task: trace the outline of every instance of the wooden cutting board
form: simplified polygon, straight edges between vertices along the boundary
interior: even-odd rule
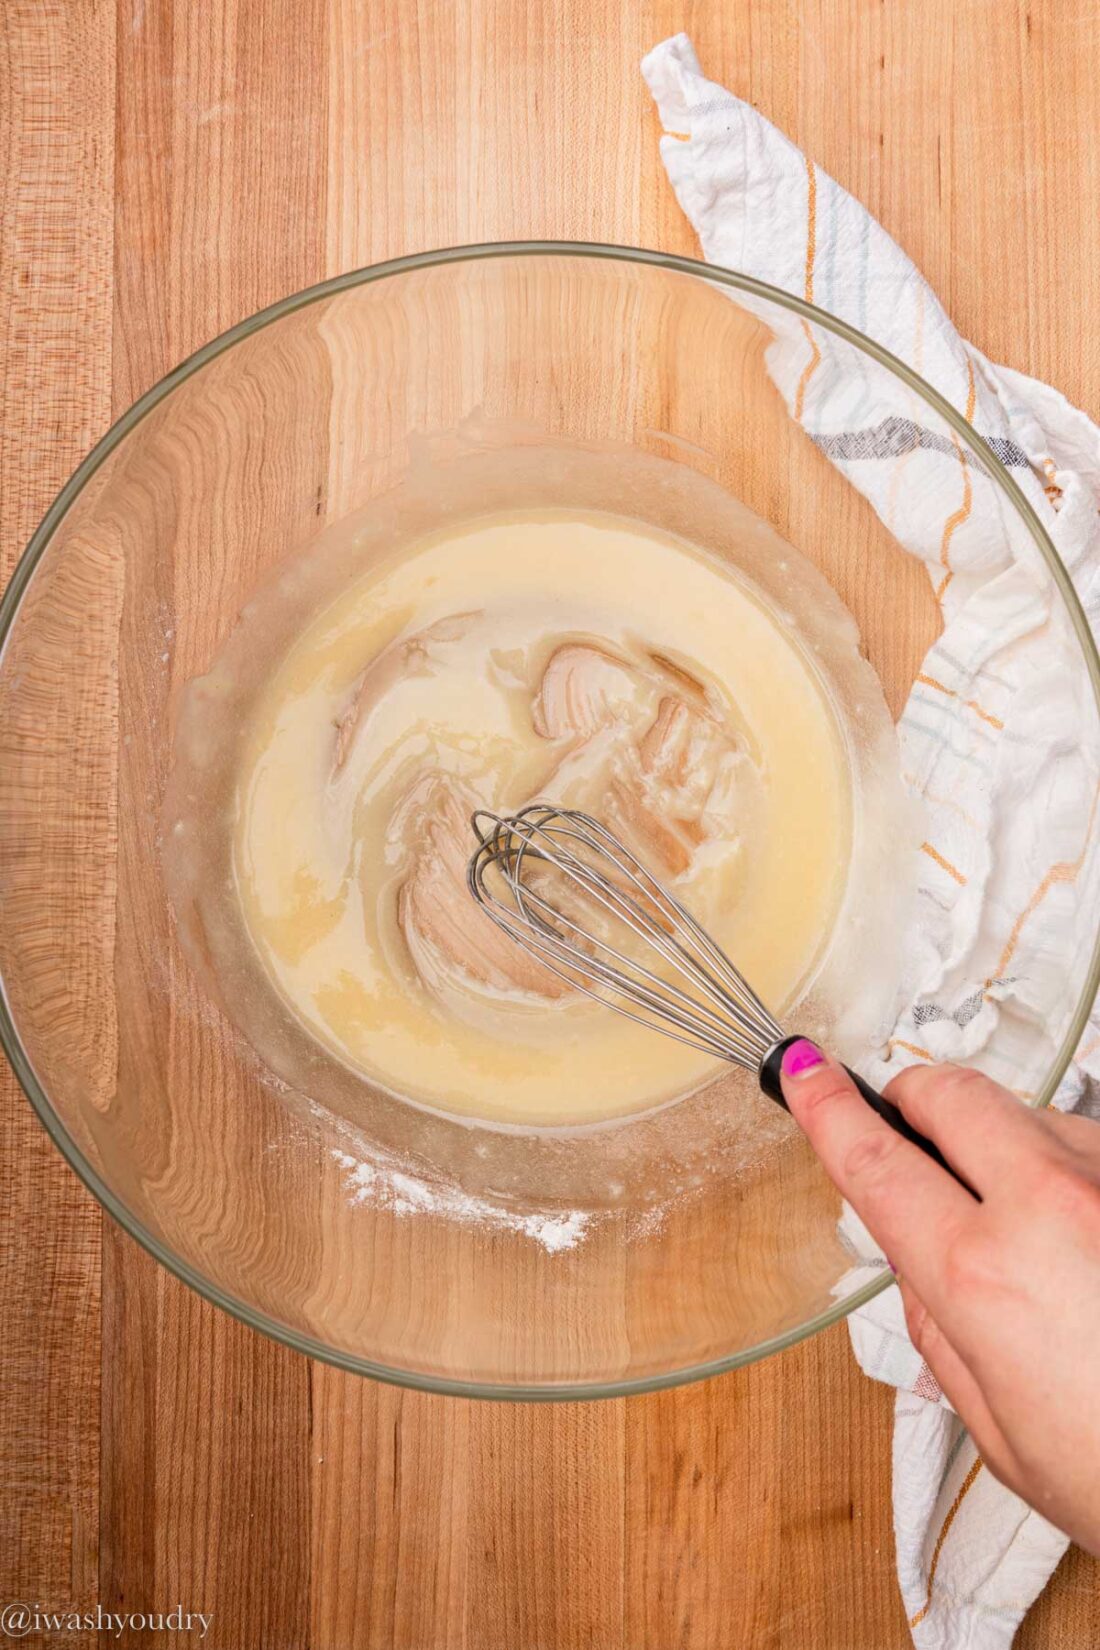
[[[922,266],[965,334],[993,357],[1048,379],[1096,412],[1100,363],[1089,319],[1100,315],[1100,33],[1088,6],[1056,0],[390,0],[0,0],[0,548],[5,576],[52,493],[115,414],[201,341],[282,294],[356,265],[439,244],[537,234],[695,249],[657,160],[658,126],[636,68],[644,50],[681,26],[693,36],[707,71],[753,102],[870,206]],[[5,1071],[0,1172],[6,1231],[0,1294],[0,1601],[210,1614],[209,1650],[382,1650],[730,1650],[901,1650],[910,1640],[895,1586],[889,1496],[891,1394],[858,1374],[842,1326],[768,1363],[693,1388],[622,1402],[542,1407],[458,1402],[385,1388],[314,1365],[231,1322],[163,1273],[106,1219],[55,1154]],[[1020,1634],[1024,1650],[1100,1643],[1100,1568],[1072,1553]]]

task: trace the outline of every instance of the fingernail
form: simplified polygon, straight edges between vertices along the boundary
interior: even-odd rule
[[[892,1261],[886,1256],[886,1262],[892,1274],[896,1277],[898,1276],[898,1272]]]
[[[824,1063],[825,1057],[821,1050],[811,1041],[800,1038],[793,1042],[783,1054],[781,1070],[784,1076],[795,1077],[807,1075],[810,1071]]]

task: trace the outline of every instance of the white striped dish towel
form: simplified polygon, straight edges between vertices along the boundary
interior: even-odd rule
[[[1100,859],[1081,823],[1096,807],[1098,777],[1093,754],[1079,747],[1081,671],[1057,668],[1057,647],[1076,648],[1051,602],[1027,564],[1037,552],[1009,533],[984,489],[992,485],[949,438],[920,424],[920,403],[898,383],[894,405],[878,383],[870,393],[849,345],[793,316],[768,349],[768,367],[793,416],[872,504],[903,546],[926,562],[945,620],[898,725],[905,772],[924,797],[928,832],[920,873],[920,916],[903,1012],[872,1076],[880,1084],[913,1059],[973,1059],[998,1024],[1006,1066],[982,1065],[1019,1093],[1034,1089],[1051,1052],[1041,1028],[1063,1007],[1066,947],[1089,951],[1100,894]],[[866,333],[914,368],[971,421],[1022,486],[1069,570],[1095,632],[1100,614],[1100,431],[1053,389],[988,361],[960,337],[920,273],[868,212],[751,107],[704,78],[689,39],[681,34],[657,46],[641,64],[664,124],[661,157],[706,258],[805,297]],[[896,1386],[893,1497],[899,1580],[915,1643],[922,1650],[1003,1650],[1065,1549],[1066,1538],[991,1477],[907,1336],[898,1293],[891,1288],[849,1319],[853,1348],[866,1373]],[[1094,1019],[1055,1103],[1092,1109],[1100,1084],[1100,1032]],[[885,1263],[850,1210],[843,1229],[867,1278]],[[1000,740],[1012,740],[1011,787],[997,760]],[[1024,784],[1021,749],[1036,752]]]

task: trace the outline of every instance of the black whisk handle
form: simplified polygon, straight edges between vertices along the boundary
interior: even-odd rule
[[[846,1072],[869,1107],[897,1134],[918,1148],[969,1191],[973,1190],[962,1177],[953,1169],[933,1142],[913,1128],[898,1107],[889,1102],[856,1073],[845,1067]],[[760,1068],[759,1081],[762,1091],[785,1109],[790,1110],[783,1094],[780,1078],[783,1057],[790,1046],[801,1039],[795,1035],[784,1039],[771,1048]]]

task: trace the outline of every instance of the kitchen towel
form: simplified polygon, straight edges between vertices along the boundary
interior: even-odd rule
[[[925,807],[917,909],[902,1011],[868,1076],[881,1085],[913,1060],[973,1060],[998,1027],[997,1050],[983,1055],[983,1068],[1023,1095],[1036,1089],[1053,1053],[1046,1027],[1065,1010],[1065,957],[1072,953],[1079,978],[1092,945],[1100,869],[1092,823],[1099,791],[1095,750],[1079,733],[1093,723],[1076,640],[1032,542],[1010,526],[992,483],[945,425],[932,429],[925,403],[885,372],[868,375],[862,355],[833,332],[769,305],[767,366],[793,417],[875,508],[900,544],[926,562],[943,615],[944,632],[927,657],[898,726],[903,771]],[[703,76],[689,39],[682,33],[656,47],[641,64],[665,129],[660,155],[707,259],[785,289],[851,324],[911,366],[973,424],[1021,487],[1067,567],[1094,634],[1100,615],[1100,431],[1057,391],[991,362],[958,335],[924,278],[870,214],[753,108]],[[866,1373],[896,1386],[893,1499],[899,1581],[915,1643],[921,1650],[1002,1650],[1064,1551],[1067,1539],[991,1476],[908,1338],[898,1292],[890,1288],[848,1319],[854,1351]],[[1092,1020],[1054,1104],[1095,1110],[1100,1076],[1100,1024]],[[841,1224],[856,1265],[846,1290],[879,1275],[885,1261],[850,1209]],[[1012,763],[999,766],[1001,742],[1011,742]]]

